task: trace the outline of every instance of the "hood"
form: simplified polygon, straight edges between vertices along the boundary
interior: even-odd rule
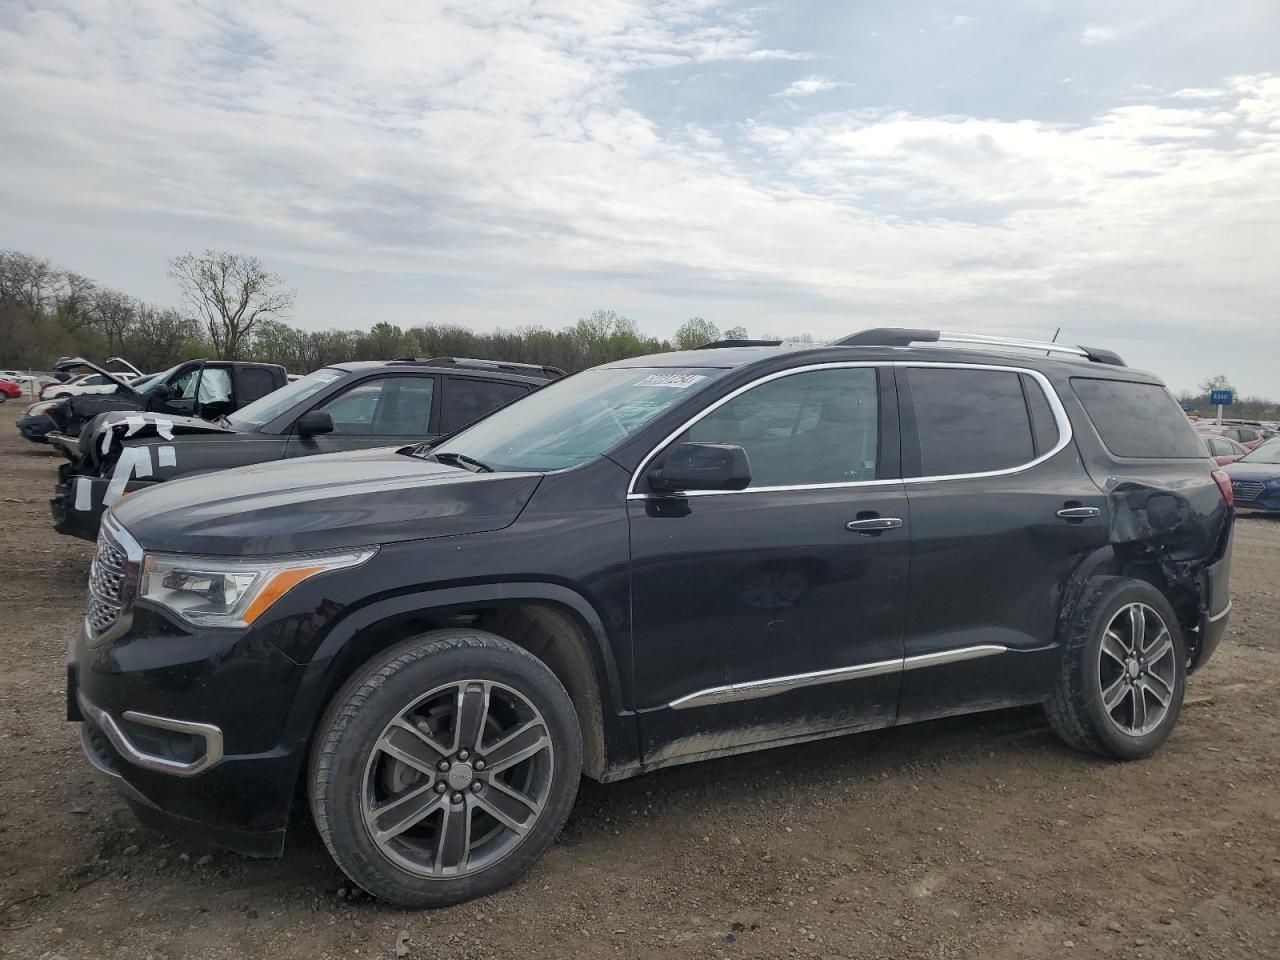
[[[87,369],[105,376],[117,384],[119,388],[130,393],[135,393],[129,382],[121,376],[121,371],[110,371],[82,357],[62,358],[55,365],[55,370],[62,372],[83,368]],[[141,376],[141,372],[131,364],[118,357],[112,357],[109,362],[113,361],[119,362],[128,367],[136,376]]]
[[[117,392],[106,394],[87,394],[72,396],[61,401],[66,417],[71,420],[84,421],[103,413],[118,410],[128,410],[133,411],[145,408],[146,398],[134,392],[124,393],[117,388]]]
[[[109,410],[93,418],[83,427],[79,435],[79,451],[84,466],[89,469],[108,461],[130,440],[173,441],[182,436],[196,434],[229,434],[238,432],[202,419],[147,411],[127,410]]]
[[[1257,463],[1236,461],[1228,464],[1221,468],[1234,480],[1245,480],[1264,481],[1275,478],[1280,478],[1280,464]]]
[[[538,473],[476,473],[396,453],[394,448],[380,448],[267,463],[169,481],[127,496],[112,508],[113,515],[145,549],[195,554],[256,555],[335,549],[482,532],[507,527],[516,519],[542,479]]]

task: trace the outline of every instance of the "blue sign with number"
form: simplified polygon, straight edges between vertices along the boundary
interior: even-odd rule
[[[1210,402],[1215,405],[1231,405],[1233,402],[1233,391],[1229,389],[1211,390]]]

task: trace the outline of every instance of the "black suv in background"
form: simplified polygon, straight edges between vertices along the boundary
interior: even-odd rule
[[[233,412],[286,385],[288,374],[283,366],[258,362],[197,359],[182,362],[162,372],[130,381],[83,358],[66,358],[55,364],[58,371],[90,369],[117,383],[113,393],[65,397],[38,408],[53,423],[44,439],[73,461],[79,457],[81,436],[87,424],[106,413],[151,414],[162,417],[185,416],[215,419]]]
[[[491,892],[520,876],[553,841],[572,807],[581,775],[609,782],[672,764],[978,710],[1042,703],[1060,737],[1082,750],[1125,761],[1150,755],[1172,732],[1188,674],[1208,661],[1228,625],[1232,492],[1164,386],[1105,351],[918,331],[874,330],[825,347],[727,346],[613,362],[554,384],[435,445],[338,454],[300,464],[279,462],[161,485],[116,503],[102,523],[82,634],[71,643],[67,704],[92,762],[115,779],[142,819],[264,856],[281,852],[290,803],[301,787],[331,855],[358,885],[396,904],[438,906]]]
[[[161,413],[113,413],[95,418],[85,427],[76,444],[78,458],[62,467],[51,506],[55,531],[94,540],[103,510],[124,496],[165,481],[226,468],[319,454],[421,442],[453,432],[564,374],[557,368],[497,361],[434,358],[342,363],[320,369],[236,411],[208,420]]]

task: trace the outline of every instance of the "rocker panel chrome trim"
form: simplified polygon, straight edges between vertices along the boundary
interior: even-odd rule
[[[958,649],[799,674],[719,686],[702,690],[680,697],[668,704],[671,709],[684,709],[768,697],[811,686],[896,673],[939,665],[963,661],[1010,652],[1008,647],[995,644],[983,644]]]

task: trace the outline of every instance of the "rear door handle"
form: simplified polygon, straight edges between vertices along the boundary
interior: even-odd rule
[[[1055,514],[1060,518],[1069,520],[1095,518],[1101,516],[1101,508],[1081,506],[1059,509]]]
[[[862,519],[848,522],[845,527],[851,531],[880,531],[899,528],[903,526],[903,520],[899,518],[887,517],[875,517],[877,518]]]

